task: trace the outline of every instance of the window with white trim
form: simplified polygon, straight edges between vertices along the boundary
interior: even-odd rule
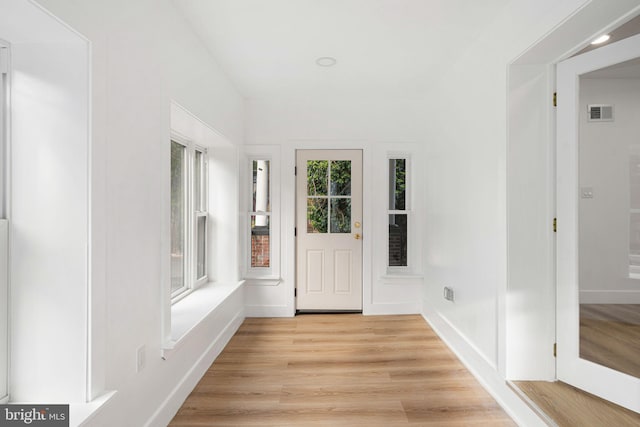
[[[272,250],[271,239],[271,229],[270,225],[271,217],[271,204],[270,195],[271,181],[270,177],[271,163],[269,159],[251,159],[251,206],[249,214],[250,224],[250,269],[267,269],[271,267],[271,254]]]
[[[171,297],[174,301],[185,295],[199,285],[207,281],[208,272],[207,267],[208,216],[207,205],[207,153],[205,149],[197,146],[192,142],[176,135],[172,135],[171,142],[171,269]]]
[[[408,195],[408,183],[409,173],[408,169],[409,163],[408,158],[389,158],[388,163],[388,236],[387,242],[388,256],[388,267],[392,269],[403,269],[408,267],[409,253],[409,249],[408,240],[410,224],[410,215]]]

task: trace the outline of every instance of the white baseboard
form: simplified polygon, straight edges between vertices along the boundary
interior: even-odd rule
[[[421,314],[421,305],[420,301],[415,303],[405,303],[383,304],[370,304],[364,307],[363,314],[368,315],[389,315],[412,314]]]
[[[265,306],[249,305],[245,305],[245,311],[246,317],[291,317],[295,315],[295,313],[290,307],[286,306]]]
[[[426,321],[465,366],[517,424],[522,427],[547,427],[546,423],[522,400],[518,396],[514,391],[510,389],[505,380],[474,348],[471,344],[450,325],[439,313],[425,309],[422,314]]]
[[[580,303],[585,304],[640,304],[640,291],[609,290],[584,290],[580,292]]]
[[[147,427],[168,425],[188,396],[213,362],[222,351],[241,325],[245,317],[243,312],[239,312],[234,317],[217,336],[202,355],[171,392],[152,416],[146,424]]]

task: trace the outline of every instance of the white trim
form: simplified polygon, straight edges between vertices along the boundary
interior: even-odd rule
[[[578,230],[578,176],[579,161],[577,153],[579,105],[579,77],[585,73],[640,57],[640,34],[564,61],[558,64],[558,89],[563,95],[564,100],[558,107],[557,145],[558,153],[557,171],[558,180],[557,203],[559,221],[565,225],[558,229],[558,264],[557,275],[558,327],[557,340],[559,351],[557,361],[557,374],[559,379],[626,408],[640,412],[640,379],[587,361],[579,357],[579,325]]]
[[[241,255],[242,253],[243,276],[247,279],[263,279],[267,280],[280,279],[281,275],[281,249],[280,182],[281,170],[279,154],[279,147],[275,146],[247,146],[243,147],[243,159],[240,171],[242,177],[240,181],[241,189],[240,195],[241,199],[240,209],[241,213],[241,229],[240,233],[242,244]],[[256,214],[269,216],[270,254],[270,262],[269,267],[251,267],[251,233],[250,226],[251,216]],[[270,162],[269,179],[269,196],[270,212],[252,212],[252,162],[257,160],[266,160]]]
[[[581,290],[579,293],[579,298],[580,304],[640,304],[640,290],[635,291],[633,290]]]
[[[511,389],[496,370],[495,366],[488,362],[467,339],[458,332],[440,315],[427,309],[425,304],[423,318],[453,352],[456,356],[505,411],[519,426],[536,427],[547,427],[546,423]]]
[[[295,313],[292,313],[290,307],[286,305],[245,305],[245,313],[247,317],[293,317]]]
[[[218,309],[230,296],[236,292],[243,286],[244,282],[242,281],[237,283],[217,283],[211,282],[193,292],[193,298],[183,299],[172,307],[171,337],[169,341],[165,341],[162,345],[162,355],[163,359],[169,358],[174,350],[178,349],[182,345],[192,332],[199,328],[203,321]]]
[[[222,351],[241,325],[245,317],[244,312],[238,312],[232,319],[216,337],[207,348],[200,358],[196,361],[180,381],[173,389],[145,424],[145,426],[154,426],[167,425],[175,415],[181,406],[214,361]]]

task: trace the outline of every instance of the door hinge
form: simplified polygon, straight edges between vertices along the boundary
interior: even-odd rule
[[[297,176],[297,166],[295,166],[294,169],[294,176]]]
[[[554,92],[553,95],[553,106],[556,107],[557,107],[557,92]]]
[[[554,343],[553,346],[553,356],[556,357],[557,357],[557,343]]]
[[[294,237],[297,237],[297,227],[294,227]]]
[[[557,232],[557,218],[554,218],[553,221],[553,232]]]
[[[297,288],[294,288],[294,297],[297,297]]]

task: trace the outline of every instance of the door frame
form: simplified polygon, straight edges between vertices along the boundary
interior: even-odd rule
[[[364,188],[365,184],[364,153],[364,148],[348,148],[342,147],[333,149],[327,148],[299,148],[295,149],[295,169],[296,173],[294,191],[295,195],[294,212],[294,228],[297,227],[298,209],[298,202],[297,169],[298,166],[297,161],[298,152],[303,151],[359,151],[361,156],[361,208],[360,222],[362,223],[362,227],[359,231],[361,235],[365,236],[365,207]],[[365,296],[364,285],[365,259],[364,252],[365,240],[371,240],[370,239],[363,239],[361,243],[361,269],[360,273],[361,283],[361,302],[360,300],[361,309],[357,311],[364,313],[364,306]],[[295,274],[294,279],[294,295],[297,295],[297,291],[299,286],[298,279],[298,236],[296,232],[294,246],[295,256],[293,261]],[[294,299],[294,307],[297,314],[298,308],[297,299]],[[357,310],[349,310],[335,309],[335,311],[355,311]],[[352,230],[349,234],[353,235],[356,231]],[[328,312],[333,309],[327,309]],[[305,310],[308,311],[316,311],[314,310]]]
[[[362,232],[363,236],[371,236],[373,223],[372,206],[371,168],[373,148],[365,141],[357,141],[295,140],[282,145],[281,213],[282,235],[281,245],[283,277],[291,278],[289,285],[285,287],[287,296],[286,314],[290,316],[296,315],[296,253],[297,247],[294,232],[296,225],[296,184],[295,180],[296,154],[298,150],[362,150]],[[375,314],[375,310],[372,297],[373,268],[372,264],[373,254],[372,239],[364,237],[362,244],[362,311],[364,315]]]
[[[540,250],[522,262],[522,248],[539,239],[540,234],[551,230],[556,211],[555,202],[556,177],[555,172],[555,113],[552,100],[556,87],[555,76],[556,64],[578,52],[597,36],[612,30],[640,14],[638,2],[612,3],[605,0],[593,0],[579,8],[567,6],[565,19],[559,24],[553,22],[553,29],[526,49],[516,54],[507,66],[507,89],[506,198],[507,247],[506,279],[498,291],[498,373],[509,381],[524,380],[555,381],[556,377],[556,361],[553,350],[556,339],[557,316],[555,272],[555,237],[540,242]],[[519,173],[519,182],[547,182],[547,190],[539,195],[538,203],[532,205],[533,196],[522,191],[522,187],[510,177],[511,171]],[[532,159],[526,156],[512,157],[522,150],[545,150],[549,156]],[[557,102],[562,103],[565,96],[559,92]],[[518,224],[525,214],[528,223]],[[531,272],[538,275],[532,279]],[[564,350],[559,347],[558,354]],[[532,295],[536,298],[525,298]]]
[[[634,411],[640,412],[640,379],[631,376],[580,358],[579,353],[579,323],[578,232],[579,202],[578,193],[579,181],[578,140],[579,112],[582,107],[579,103],[579,76],[592,71],[640,57],[640,34],[567,60],[558,64],[558,89],[563,95],[564,102],[558,107],[557,146],[558,153],[557,170],[557,200],[558,220],[562,225],[558,231],[557,248],[558,257],[557,268],[557,338],[558,346],[562,351],[557,355],[557,375],[558,379]]]

